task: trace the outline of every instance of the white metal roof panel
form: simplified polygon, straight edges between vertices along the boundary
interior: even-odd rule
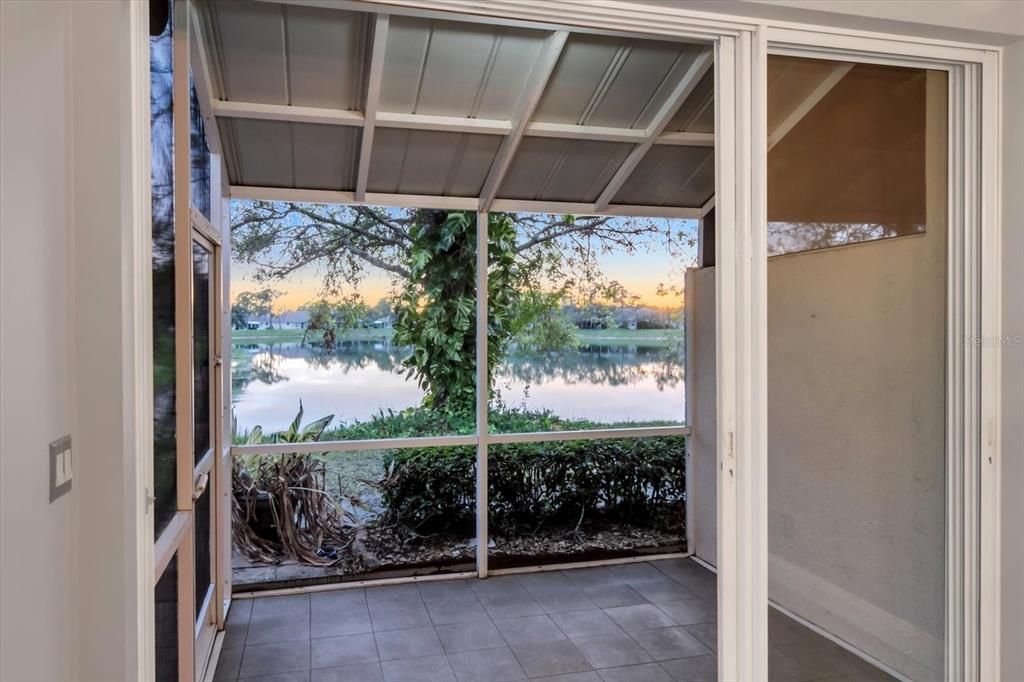
[[[357,180],[364,126],[374,125],[363,118],[374,51],[375,14],[322,5],[219,0],[198,3],[209,69],[207,77],[215,104],[230,182],[241,186],[330,190],[446,197],[479,197],[489,173],[497,175],[497,198],[588,204],[596,202],[659,113],[707,45],[571,33],[559,54],[548,30],[390,14],[383,50],[378,50],[380,91],[375,110],[378,114],[364,185]],[[613,204],[698,208],[714,193],[713,148],[654,144],[613,197]],[[712,133],[714,126],[714,77],[708,71],[679,106],[664,132]],[[535,101],[530,123],[570,124],[581,129],[528,128],[520,140],[516,111]],[[771,73],[772,80],[803,91],[821,79]],[[507,167],[496,155],[507,139],[513,153]],[[472,118],[493,134],[478,134],[467,129]],[[547,69],[537,66],[554,59],[554,67],[546,81]]]
[[[322,8],[229,0],[209,4],[216,47],[215,53],[219,58],[225,99],[236,101],[295,105],[356,110],[362,107],[366,47],[369,15],[357,12],[340,12]]]
[[[682,104],[666,128],[666,131],[681,132],[714,133],[714,74],[713,69],[708,71],[691,94]]]
[[[521,144],[498,194],[500,198],[577,202],[594,202],[632,148],[631,144],[585,140],[525,138]]]
[[[534,121],[628,128],[646,128],[678,80],[706,46],[656,41],[644,41],[587,34],[570,36],[535,114]]]
[[[222,137],[230,146],[228,169],[231,183],[259,186],[341,190],[351,190],[354,185],[354,169],[361,132],[355,128],[315,124],[245,119],[220,119]]]
[[[612,201],[617,204],[702,206],[714,193],[714,149],[709,147],[655,146],[647,153]]]
[[[396,129],[379,129],[375,134],[367,189],[371,192],[447,196],[476,196],[479,192],[501,140],[499,136]]]
[[[382,111],[509,120],[545,37],[543,32],[478,24],[431,21],[406,17],[392,17],[382,79],[380,106]]]
[[[221,68],[220,79],[224,89],[223,96],[228,100],[262,103],[285,103],[287,99],[285,49],[282,7],[274,4],[246,2],[238,0],[227,0],[209,4],[212,20],[212,29]]]
[[[339,12],[320,8],[292,6],[283,8],[287,39],[289,105],[358,110],[362,109],[364,75],[366,60],[369,15],[355,12]]]

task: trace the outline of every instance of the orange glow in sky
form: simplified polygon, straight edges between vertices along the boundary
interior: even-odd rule
[[[631,294],[639,296],[640,305],[658,308],[676,308],[682,304],[681,297],[673,295],[659,296],[657,292],[659,284],[681,288],[684,269],[695,263],[695,247],[673,259],[667,252],[639,250],[633,253],[611,253],[598,255],[601,270],[608,280],[619,281]],[[257,290],[269,287],[282,293],[274,305],[277,313],[298,309],[305,304],[322,297],[322,271],[314,265],[299,269],[286,280],[262,284],[253,281],[253,267],[233,262],[231,274],[231,298],[233,302],[240,292]],[[383,297],[388,297],[392,292],[392,279],[390,274],[368,265],[356,290],[367,305],[373,305]],[[345,284],[341,295],[346,296],[354,292]],[[691,220],[694,233],[696,229],[696,222]]]

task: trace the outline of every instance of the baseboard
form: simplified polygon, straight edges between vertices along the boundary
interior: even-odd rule
[[[769,555],[769,596],[782,610],[828,635],[834,641],[896,673],[901,677],[913,680],[941,680],[944,660],[944,644],[942,640],[800,567],[775,555]]]

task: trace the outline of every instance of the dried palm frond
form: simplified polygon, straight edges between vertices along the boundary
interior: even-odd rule
[[[320,566],[332,565],[338,561],[339,551],[348,547],[353,539],[356,519],[342,508],[327,491],[325,453],[254,455],[235,459],[232,473],[233,497],[232,522],[235,545],[251,560],[267,563],[279,563],[283,558]],[[270,443],[299,443],[319,440],[333,418],[333,414],[302,427],[303,408],[300,401],[299,412],[288,429],[270,436]],[[257,427],[243,436],[245,443],[265,443],[261,428]],[[259,532],[259,526],[270,520],[259,516],[260,504],[266,505],[272,520],[271,532]]]

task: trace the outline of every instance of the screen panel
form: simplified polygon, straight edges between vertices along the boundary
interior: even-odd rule
[[[489,429],[494,433],[557,431],[679,425],[685,421],[685,366],[684,273],[696,260],[697,221],[688,220],[513,213],[489,215],[489,355],[491,376]]]
[[[212,541],[214,534],[212,523],[211,504],[211,489],[209,485],[204,492],[194,503],[194,513],[195,531],[193,535],[195,544],[194,558],[195,582],[195,614],[198,619],[204,601],[208,593],[212,588],[213,564]]]
[[[160,682],[177,682],[179,661],[178,602],[178,557],[177,552],[172,558],[157,583],[154,590],[155,609],[154,613],[155,623],[155,645],[156,679]]]
[[[567,561],[587,561],[685,550],[685,440],[683,436],[491,444],[488,448],[489,563],[493,569]]]
[[[211,380],[212,358],[211,320],[212,306],[212,294],[211,283],[213,254],[205,245],[194,241],[192,247],[193,292],[193,414],[193,440],[194,466],[207,453],[212,445],[212,387]]]
[[[154,527],[157,538],[177,511],[176,403],[175,374],[176,343],[175,338],[174,187],[173,102],[173,27],[169,18],[161,33],[150,37],[151,152],[152,210],[153,379],[154,491]]]
[[[468,434],[475,432],[475,213],[465,212],[234,201],[231,208],[234,231],[231,272],[232,330],[232,403],[238,438],[258,428],[267,435],[287,430],[300,410],[310,419],[331,418],[324,440],[340,440]]]

